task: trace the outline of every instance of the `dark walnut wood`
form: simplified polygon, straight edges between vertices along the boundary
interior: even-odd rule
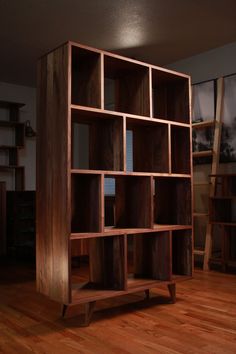
[[[140,291],[149,299],[149,289],[163,285],[167,286],[173,302],[175,301],[175,283],[192,276],[192,194],[191,134],[189,100],[189,77],[114,54],[70,42],[40,58],[38,66],[37,181],[37,287],[38,291],[63,304],[63,316],[73,304],[86,304],[85,323],[89,324],[96,301]],[[127,166],[128,153],[131,154],[132,166]],[[108,178],[112,179],[111,188],[107,190]],[[127,131],[133,138],[127,142]]]

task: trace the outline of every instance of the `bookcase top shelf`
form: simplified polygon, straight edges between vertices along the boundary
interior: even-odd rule
[[[193,226],[189,225],[159,225],[155,224],[153,228],[138,228],[134,229],[130,228],[128,229],[108,228],[110,227],[105,228],[104,232],[100,232],[94,233],[96,232],[80,233],[71,233],[70,238],[70,240],[82,239],[86,239],[90,238],[99,237],[113,236],[120,235],[136,235],[145,233],[153,233],[165,231],[182,230],[191,230]]]
[[[159,70],[163,72],[169,73],[178,77],[181,77],[190,79],[190,76],[186,74],[175,71],[151,64],[127,57],[126,57],[110,52],[95,48],[72,41],[68,41],[64,43],[64,45],[68,45],[73,47],[77,47],[83,49],[99,54],[102,54],[107,56],[110,57],[118,59],[123,60],[126,62],[128,62],[140,65],[146,67],[155,69]]]

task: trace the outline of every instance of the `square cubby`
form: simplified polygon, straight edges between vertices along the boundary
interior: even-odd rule
[[[128,283],[128,287],[132,286],[136,283],[137,285],[141,278],[142,281],[155,280],[171,280],[171,243],[170,232],[165,231],[163,232],[157,232],[138,234],[131,235],[127,235],[127,263]]]
[[[81,259],[79,264],[74,263],[71,270],[72,280],[72,296],[78,296],[81,298],[89,296],[91,290],[91,296],[94,296],[94,290],[100,291],[109,290],[124,290],[126,286],[125,261],[125,235],[114,235],[116,236],[111,236],[92,238],[86,239],[87,247],[87,256],[85,256]],[[79,240],[71,240],[71,252],[73,255],[73,248],[76,248]]]
[[[136,115],[149,116],[150,114],[150,108],[149,99],[150,95],[149,84],[149,67],[126,60],[105,55],[104,58],[104,72],[105,82],[107,85],[104,92],[105,108],[117,111]]]
[[[189,96],[189,79],[185,77],[181,76],[162,70],[152,69],[152,87],[153,109],[153,116],[156,118],[185,123],[189,123],[190,119],[190,115]]]
[[[105,188],[104,199],[105,211],[104,216],[105,214],[105,230],[111,229],[142,228],[150,228],[152,220],[152,207],[151,184],[151,178],[144,176],[114,176],[110,176],[105,178],[105,187],[111,184],[111,188]]]
[[[191,178],[163,177],[155,177],[154,180],[154,224],[167,225],[192,225],[192,211],[191,188]]]
[[[75,105],[88,106],[90,107],[101,108],[101,57],[100,53],[79,47],[75,46],[72,46],[71,61],[71,103]]]
[[[74,233],[100,232],[102,228],[101,205],[101,175],[93,174],[72,174],[71,179],[71,232]]]
[[[186,127],[174,126],[173,124],[171,127],[171,169],[172,173],[181,174],[190,174],[191,172],[191,158],[190,153],[191,155],[190,144],[190,129]]]
[[[127,118],[126,122],[127,132],[127,139],[126,143],[127,149],[126,160],[127,170],[131,165],[134,172],[152,172],[169,173],[168,133],[168,125],[166,124],[157,123],[138,119]],[[131,159],[132,164],[128,163]]]
[[[73,109],[71,114],[72,124],[72,139],[71,150],[72,160],[72,169],[108,170],[121,171],[123,170],[124,163],[123,134],[123,118],[121,117],[103,113]]]
[[[192,276],[192,231],[191,229],[187,229],[185,230],[178,230],[172,231],[172,273],[173,277],[176,276]]]

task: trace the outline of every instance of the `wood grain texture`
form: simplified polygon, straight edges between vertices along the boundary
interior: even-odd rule
[[[117,228],[139,228],[151,227],[152,223],[151,206],[151,177],[120,177],[120,176],[116,178],[116,188],[115,211],[115,220]]]
[[[71,99],[72,103],[87,106],[101,108],[101,57],[99,53],[92,51],[88,51],[78,47],[72,46],[72,61],[71,65],[72,71],[72,78],[71,87],[72,97]]]
[[[172,268],[171,263],[171,245],[170,236],[169,232],[158,232],[160,233],[138,235],[134,235],[134,271],[135,277],[143,277],[161,280],[170,280]]]
[[[190,115],[189,88],[189,79],[181,77],[177,75],[173,75],[167,72],[160,70],[154,70],[153,68],[152,73],[153,102],[153,116],[157,118],[162,118],[168,120],[189,123],[190,119]]]
[[[192,235],[190,230],[176,230],[172,232],[172,274],[192,276]]]
[[[38,64],[38,103],[37,126],[37,228],[37,287],[38,291],[58,301],[66,303],[70,301],[69,280],[69,267],[70,259],[68,258],[70,226],[69,213],[70,207],[68,202],[70,190],[70,176],[68,173],[70,166],[70,152],[69,145],[70,139],[69,132],[70,120],[67,120],[68,114],[68,46],[64,45],[40,60]]]
[[[154,210],[154,222],[158,224],[173,224],[188,225],[192,225],[192,207],[191,188],[191,184],[190,180],[186,179],[170,178],[161,178],[156,177],[155,180]]]
[[[123,170],[123,118],[117,116],[101,113],[91,112],[84,110],[76,110],[72,109],[72,135],[74,137],[73,130],[77,129],[81,129],[82,125],[87,127],[88,131],[88,147],[84,146],[84,150],[88,149],[88,159],[87,164],[89,169],[94,170]],[[75,151],[75,145],[72,140],[72,156],[79,155],[84,155],[86,151]],[[72,168],[80,169],[81,165],[76,165],[72,159]]]
[[[177,173],[190,174],[191,172],[191,167],[190,158],[191,154],[190,147],[190,131],[188,128],[172,126],[171,129],[171,172],[173,173]]]
[[[142,65],[138,65],[125,60],[118,59],[114,57],[108,56],[104,56],[104,72],[105,78],[108,78],[114,80],[115,93],[114,98],[115,111],[134,114],[146,116],[150,115],[149,85],[149,71],[147,67]],[[106,95],[105,97],[105,103],[106,101]]]
[[[81,175],[77,174],[72,176],[71,185],[71,232],[101,232],[102,225],[101,214],[101,175]]]
[[[120,290],[125,289],[126,284],[125,281],[125,263],[124,259],[125,241],[123,236],[113,236],[115,237],[101,238],[95,238],[89,240],[89,253],[90,261],[89,259],[90,269],[90,278],[91,282],[100,287],[100,289],[107,289]]]
[[[127,119],[127,129],[133,131],[133,170],[141,172],[158,172],[167,173],[169,172],[168,165],[168,126],[165,124],[154,124],[147,122],[143,121],[131,119]]]
[[[178,278],[185,278],[186,262],[191,261],[189,245],[184,237],[186,232],[171,235],[170,230],[187,230],[190,241],[192,228],[191,215],[191,177],[190,158],[184,164],[171,160],[171,154],[178,144],[184,144],[181,139],[190,136],[188,84],[190,78],[165,70],[155,69],[152,66],[101,51],[70,43],[56,50],[41,60],[41,72],[39,76],[41,81],[40,96],[43,103],[40,107],[43,118],[39,125],[41,134],[45,130],[41,143],[38,161],[48,179],[42,173],[38,175],[42,187],[38,204],[38,214],[41,221],[39,228],[44,237],[38,244],[38,250],[41,258],[38,279],[40,291],[65,304],[94,303],[94,301],[137,291],[146,291],[151,287],[170,284],[176,281],[171,272],[173,260],[181,263],[180,257],[184,257],[184,265],[175,266]],[[74,142],[76,138],[73,128],[75,124],[87,124],[85,142],[88,146],[88,157],[83,169],[71,162],[71,156],[76,152]],[[70,256],[74,253],[73,245],[81,241],[87,242],[90,274],[70,274],[75,271],[70,268]],[[134,275],[129,276],[127,255],[129,251],[127,234],[143,233],[135,244],[136,262]],[[130,127],[133,131],[134,172],[126,173],[126,132]],[[114,107],[110,107],[111,111],[103,109],[107,98],[103,85],[105,79],[110,79],[114,85]],[[113,177],[115,181],[115,197],[109,199],[104,196],[104,177]],[[176,242],[176,255],[172,244],[177,237],[172,236],[180,235],[185,242]],[[152,105],[151,88],[160,94]],[[46,258],[47,274],[42,266]],[[43,212],[43,197],[47,206]],[[161,119],[155,114],[162,111]],[[171,139],[171,128],[173,132],[173,143]],[[182,254],[178,247],[183,247]]]
[[[0,343],[1,349],[4,354],[21,353],[61,353],[76,354],[80,353],[95,354],[104,354],[104,350],[110,354],[164,354],[187,354],[191,353],[200,354],[226,353],[231,354],[236,353],[236,321],[234,315],[236,311],[235,294],[236,290],[235,275],[224,274],[216,272],[204,272],[196,269],[194,279],[177,284],[177,299],[174,305],[168,305],[169,301],[166,286],[150,290],[150,301],[144,301],[144,293],[128,294],[124,296],[97,302],[90,327],[80,327],[83,323],[84,305],[68,308],[66,319],[59,318],[61,309],[61,305],[46,298],[35,292],[34,270],[22,266],[11,267],[2,264],[0,270],[0,326],[1,330]]]

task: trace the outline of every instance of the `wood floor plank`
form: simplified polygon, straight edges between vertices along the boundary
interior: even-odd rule
[[[61,354],[134,354],[201,354],[227,354],[236,353],[236,276],[223,273],[196,271],[192,280],[182,282],[177,284],[177,301],[174,305],[169,303],[168,290],[164,287],[150,290],[150,300],[146,300],[143,292],[97,302],[93,319],[89,327],[81,327],[83,322],[84,306],[80,305],[68,309],[68,318],[61,319],[61,305],[49,300],[35,291],[35,272],[29,267],[23,266],[0,268],[0,353],[9,354],[27,354],[31,353],[46,354],[56,353]]]

